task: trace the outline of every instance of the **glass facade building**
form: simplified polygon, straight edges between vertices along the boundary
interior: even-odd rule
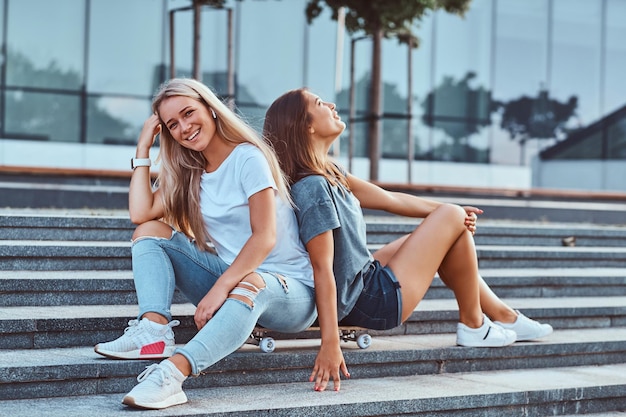
[[[393,39],[384,40],[382,52],[383,101],[382,154],[385,159],[407,159],[409,142],[414,144],[413,154],[416,161],[436,161],[528,167],[531,157],[626,106],[626,0],[473,0],[465,18],[440,12],[426,15],[416,29],[421,45],[410,54],[406,46]],[[0,35],[2,39],[2,59],[0,63],[0,141],[114,146],[132,146],[150,110],[150,101],[156,87],[170,75],[170,56],[174,55],[176,76],[192,76],[193,15],[189,0],[0,0]],[[286,90],[306,86],[326,100],[337,102],[342,117],[354,132],[353,156],[367,156],[364,116],[366,112],[372,43],[368,38],[355,40],[331,19],[327,10],[309,26],[304,13],[306,0],[232,0],[227,6],[232,9],[234,99],[239,112],[260,130],[266,107]],[[227,96],[229,18],[225,10],[202,8],[200,62],[203,81],[223,96]],[[624,159],[626,138],[623,118],[616,122],[606,145],[590,143],[580,148],[587,156]],[[350,79],[354,79],[356,118],[349,120]],[[348,141],[342,137],[338,153],[348,153]],[[170,14],[175,22],[170,35]]]

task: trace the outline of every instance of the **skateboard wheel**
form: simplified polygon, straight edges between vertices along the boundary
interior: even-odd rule
[[[362,349],[367,349],[371,344],[371,336],[368,334],[363,334],[357,337],[357,345]]]
[[[261,351],[265,353],[270,353],[274,351],[275,347],[275,342],[273,338],[269,337],[262,339],[259,344]]]

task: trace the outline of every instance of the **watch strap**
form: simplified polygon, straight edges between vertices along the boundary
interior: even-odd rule
[[[137,167],[145,166],[150,168],[151,164],[151,159],[147,158],[131,158],[131,169],[135,169]]]

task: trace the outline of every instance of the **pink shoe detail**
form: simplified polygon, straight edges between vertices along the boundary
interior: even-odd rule
[[[164,341],[161,341],[146,345],[145,345],[141,348],[140,355],[144,355],[161,354],[164,352],[165,348],[165,343]]]

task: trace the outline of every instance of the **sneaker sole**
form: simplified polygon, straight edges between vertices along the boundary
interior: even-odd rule
[[[512,331],[505,331],[505,337],[507,334],[510,338],[502,340],[495,340],[492,338],[487,338],[488,332],[485,338],[478,340],[467,337],[467,341],[459,340],[466,338],[464,337],[459,338],[458,333],[457,336],[456,345],[464,347],[484,347],[488,348],[499,347],[504,347],[509,346],[516,342],[516,334]]]
[[[176,347],[174,346],[167,346],[162,353],[158,353],[142,354],[140,349],[135,350],[126,352],[119,352],[111,351],[99,348],[97,345],[94,349],[95,352],[103,356],[114,359],[140,360],[143,359],[163,359],[168,358],[172,356]]]
[[[552,328],[550,328],[550,329],[537,334],[529,335],[518,335],[517,341],[530,341],[542,338],[547,336],[554,332]]]
[[[173,395],[162,401],[154,403],[144,403],[140,401],[136,401],[134,397],[125,396],[122,401],[123,404],[134,408],[145,409],[161,409],[169,407],[186,403],[188,399],[185,393],[182,391],[174,395]]]
[[[457,346],[463,347],[467,347],[488,348],[493,348],[504,347],[512,345],[515,341],[514,339],[513,341],[503,344],[488,344],[472,343],[462,344],[458,342],[457,341]]]

